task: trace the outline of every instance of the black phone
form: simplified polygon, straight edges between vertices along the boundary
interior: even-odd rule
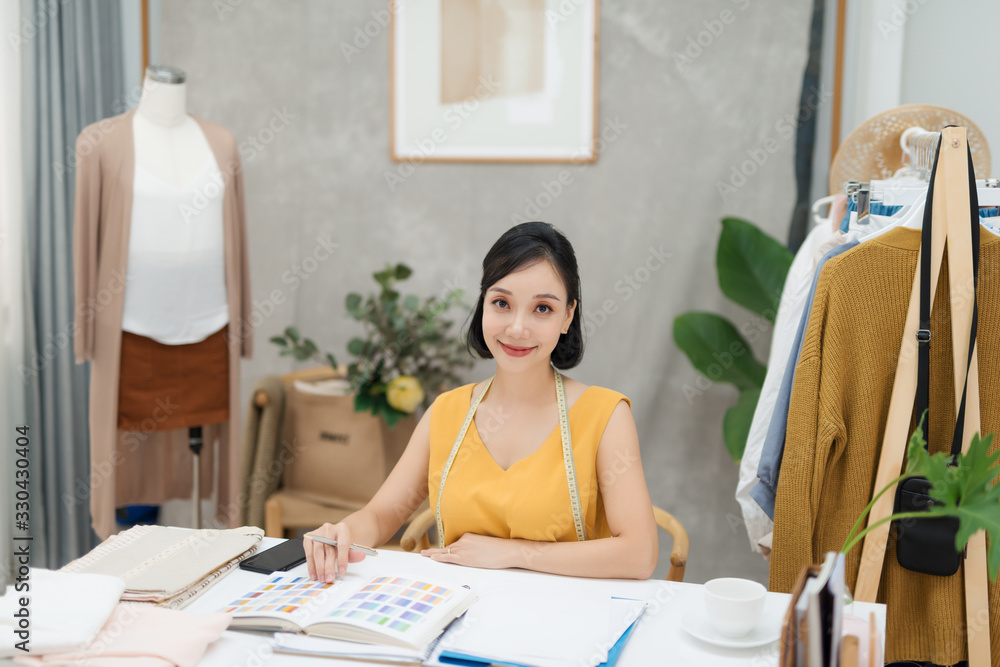
[[[305,562],[306,558],[302,538],[289,539],[284,542],[250,557],[242,561],[239,566],[242,569],[258,573],[269,574],[276,571],[287,571]]]

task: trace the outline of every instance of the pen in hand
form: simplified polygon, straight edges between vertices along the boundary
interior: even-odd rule
[[[332,546],[339,546],[337,540],[330,539],[324,537],[307,534],[304,537],[308,539]],[[368,555],[374,556],[378,557],[378,552],[372,548],[352,543],[349,548],[360,551]]]

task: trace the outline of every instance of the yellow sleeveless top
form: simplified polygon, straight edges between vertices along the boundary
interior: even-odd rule
[[[441,510],[446,545],[454,542],[467,532],[488,536],[539,541],[576,541],[576,535],[558,424],[536,451],[504,470],[495,461],[481,440],[473,419],[449,472],[441,501]],[[631,402],[623,394],[604,388],[590,385],[568,411],[575,468],[587,539],[611,537],[598,484],[596,458],[599,443],[612,413],[620,401]],[[435,510],[442,470],[470,406],[475,384],[468,384],[440,395],[431,406],[428,484],[431,510]],[[488,425],[490,417],[481,406],[476,414]]]

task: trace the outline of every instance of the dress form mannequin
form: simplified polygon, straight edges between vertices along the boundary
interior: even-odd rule
[[[179,69],[163,66],[154,66],[147,69],[142,92],[133,124],[136,158],[136,163],[161,180],[180,189],[198,175],[211,153],[207,140],[195,120],[188,115],[186,109],[186,74]]]
[[[170,186],[180,189],[192,182],[201,172],[212,153],[206,137],[195,120],[186,113],[186,75],[181,69],[165,66],[152,66],[147,69],[141,97],[133,121],[136,166],[142,168]],[[201,528],[200,490],[200,454],[202,447],[202,426],[189,426],[189,446],[192,452],[192,507],[194,528]]]

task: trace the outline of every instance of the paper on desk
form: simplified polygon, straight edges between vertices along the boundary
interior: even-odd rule
[[[628,598],[611,597],[611,602],[609,626],[607,645],[602,662],[607,660],[607,653],[617,642],[631,625],[641,617],[648,605],[647,601]]]
[[[398,662],[410,664],[419,664],[425,657],[424,653],[406,648],[344,641],[333,639],[288,633],[275,633],[274,638],[274,648],[275,652],[358,659],[377,659],[388,662]]]
[[[480,599],[448,632],[441,641],[441,650],[478,658],[543,667],[558,667],[564,665],[598,665],[606,660],[608,651],[615,642],[609,638],[609,613],[614,613],[613,627],[625,631],[624,619],[633,609],[635,602],[617,603],[612,608],[607,592],[588,592],[568,584],[535,583],[477,588]]]

